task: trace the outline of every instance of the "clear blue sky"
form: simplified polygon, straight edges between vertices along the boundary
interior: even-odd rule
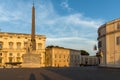
[[[92,55],[96,54],[95,53],[95,51],[93,51],[93,47],[96,43],[97,45],[97,29],[98,29],[100,25],[104,24],[104,23],[120,17],[120,9],[119,11],[120,5],[120,0],[35,0],[36,16],[36,34],[41,34],[46,35],[47,39],[46,41],[46,45],[56,45],[64,47],[69,48],[80,50],[83,49],[87,51]],[[31,14],[32,0],[0,0],[0,28],[2,32],[29,33],[30,33],[31,29]]]

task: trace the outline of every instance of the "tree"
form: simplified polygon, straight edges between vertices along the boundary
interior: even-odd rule
[[[83,55],[89,55],[89,53],[88,52],[84,50],[80,50],[82,56]]]
[[[96,55],[96,57],[101,57],[101,54],[97,52]]]
[[[55,46],[52,45],[50,45],[45,48],[53,48]]]

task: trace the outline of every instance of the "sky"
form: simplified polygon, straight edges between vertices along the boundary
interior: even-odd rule
[[[95,55],[96,51],[93,50],[94,45],[97,45],[97,40],[98,34],[97,36],[97,31],[99,27],[107,22],[115,19],[120,18],[120,9],[119,11],[120,5],[120,0],[34,0],[36,16],[36,34],[42,35],[46,35],[46,46],[50,45],[54,45],[63,47],[68,48],[79,50],[85,50],[91,54],[91,55]],[[3,32],[22,33],[31,33],[31,15],[32,4],[33,0],[0,0],[0,31]]]

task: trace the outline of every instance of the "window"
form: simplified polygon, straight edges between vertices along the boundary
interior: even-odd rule
[[[24,42],[24,47],[27,48],[27,42]]]
[[[12,56],[14,54],[10,53],[9,52],[9,56]]]
[[[73,55],[71,55],[72,60],[73,59]]]
[[[24,38],[27,39],[27,37]]]
[[[61,60],[58,61],[61,62]]]
[[[42,49],[42,44],[40,43],[38,43],[38,49]]]
[[[0,56],[2,56],[2,53],[0,53]]]
[[[12,49],[13,49],[13,42],[9,42],[9,48]]]
[[[77,55],[77,59],[79,59],[79,55]]]
[[[1,36],[0,36],[1,39],[3,37]]]
[[[55,53],[55,58],[57,58],[57,55]]]
[[[120,37],[116,37],[116,44],[119,45],[120,45]]]
[[[12,62],[12,59],[14,58],[10,57],[9,58],[9,62]]]
[[[98,45],[99,48],[102,47],[102,41],[100,41],[99,40]]]
[[[2,48],[3,44],[4,43],[0,42],[0,51]]]
[[[17,62],[20,62],[21,58],[20,57],[20,53],[17,53],[17,57],[16,58]]]
[[[64,57],[65,58],[66,58],[65,54]]]
[[[10,58],[9,56],[9,62],[12,62],[13,57],[11,56],[14,54],[10,53],[9,54]]]
[[[21,57],[20,59],[20,57],[16,57],[17,62],[20,62]]]
[[[117,24],[117,29],[120,30],[120,23]]]
[[[2,57],[0,57],[0,63],[2,63]]]
[[[17,56],[20,57],[20,53],[17,53]]]
[[[17,49],[21,49],[21,43],[19,42],[17,42]]]
[[[9,37],[12,38],[12,36]]]
[[[61,58],[61,55],[59,55],[59,58]]]
[[[20,39],[19,35],[18,38],[19,39]]]

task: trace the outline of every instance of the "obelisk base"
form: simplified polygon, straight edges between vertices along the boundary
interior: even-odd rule
[[[21,67],[26,68],[36,68],[40,67],[40,55],[38,54],[23,54],[23,62],[21,66]]]

